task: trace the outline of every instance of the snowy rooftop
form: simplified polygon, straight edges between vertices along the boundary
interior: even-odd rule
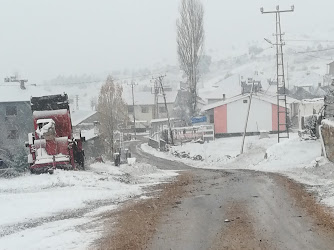
[[[301,104],[314,103],[324,103],[324,98],[315,98],[313,99],[303,99],[301,102]]]
[[[220,101],[210,104],[207,105],[202,108],[202,111],[206,111],[229,103],[237,101],[246,97],[248,97],[250,96],[249,92],[248,94],[239,95],[229,98],[225,100]],[[271,94],[260,92],[252,94],[254,95],[251,97],[254,98],[268,102],[273,104],[277,104],[277,96]],[[293,98],[287,97],[287,103],[290,104],[295,103],[299,103],[300,101]]]
[[[26,86],[26,89],[22,89],[17,85],[13,84],[15,85],[12,86],[8,84],[0,84],[0,102],[17,102],[30,101],[31,96],[37,96],[50,95],[51,93],[39,87],[31,85]],[[54,91],[56,92],[52,92],[52,94],[61,94],[61,92],[60,92]]]
[[[96,111],[86,110],[73,110],[75,111],[71,111],[71,115],[72,125],[75,126],[76,126],[88,118],[97,113]]]
[[[153,94],[150,92],[136,92],[134,93],[135,105],[154,105],[154,94]],[[166,102],[169,103],[174,103],[178,92],[176,91],[167,91],[165,92],[166,96]],[[132,96],[131,92],[127,91],[124,91],[123,93],[123,97],[126,103],[130,105],[131,103],[132,105]],[[162,95],[159,95],[158,102],[160,103],[164,103],[164,99]]]

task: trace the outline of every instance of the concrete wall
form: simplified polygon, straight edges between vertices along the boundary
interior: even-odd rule
[[[5,149],[13,150],[19,147],[24,147],[24,142],[28,140],[28,133],[35,131],[33,125],[33,120],[31,108],[29,102],[12,102],[10,103],[0,103],[0,148]],[[17,111],[17,115],[9,116],[6,115],[6,106],[16,106]],[[18,130],[18,139],[9,139],[8,136],[11,130]]]
[[[278,131],[278,114],[277,105],[272,104],[272,131]],[[284,107],[280,107],[279,109],[281,113],[279,113],[279,123],[281,124],[285,124],[286,122],[286,118],[285,113],[283,113],[285,109]],[[280,125],[280,131],[285,131],[286,129],[286,125]]]
[[[227,106],[226,104],[215,108],[214,109],[214,129],[216,134],[225,133],[227,133]]]
[[[333,126],[329,126],[325,124],[324,123],[321,131],[325,147],[326,151],[327,157],[331,162],[334,162],[334,139],[333,141],[334,135],[334,128]]]
[[[314,114],[314,110],[315,111],[317,115],[322,107],[323,107],[324,103],[325,102],[321,101],[317,102],[304,102],[300,103],[298,111],[298,117],[299,123],[298,121],[299,129],[302,129],[302,124],[301,120],[303,116],[308,116]]]
[[[247,132],[257,132],[261,130],[272,131],[272,104],[261,100],[254,98],[252,100],[250,112],[247,129]],[[227,133],[239,133],[244,131],[245,121],[246,121],[247,111],[249,103],[249,99],[250,98],[246,97],[239,100],[227,104]]]

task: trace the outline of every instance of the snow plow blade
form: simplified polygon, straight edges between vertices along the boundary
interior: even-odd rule
[[[65,109],[69,110],[69,103],[67,94],[63,94],[61,95],[54,95],[38,97],[31,97],[31,110],[34,111],[54,110]]]

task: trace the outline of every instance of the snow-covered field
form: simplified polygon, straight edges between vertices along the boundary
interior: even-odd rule
[[[249,169],[261,171],[281,173],[296,181],[304,184],[311,190],[318,194],[319,201],[334,209],[334,165],[321,156],[321,144],[319,140],[301,141],[296,134],[292,134],[289,139],[283,139],[278,145],[277,140],[277,135],[270,135],[271,138],[261,139],[257,136],[246,137],[244,150],[244,154],[240,154],[242,137],[236,137],[217,139],[213,142],[202,144],[194,143],[190,143],[179,146],[172,147],[171,152],[166,153],[157,151],[145,144],[141,145],[143,150],[156,156],[177,161],[180,161],[197,168],[212,169]],[[171,153],[175,150],[179,152],[189,152],[191,156],[199,154],[203,157],[203,161],[196,161],[189,159],[176,157]]]
[[[121,167],[115,167],[110,163],[96,163],[91,165],[88,171],[70,171],[56,170],[53,175],[44,174],[40,175],[27,175],[12,179],[0,179],[0,249],[85,249],[96,239],[101,236],[103,221],[99,219],[101,214],[117,208],[121,202],[134,197],[145,198],[143,188],[165,181],[178,174],[172,171],[162,171],[148,164],[121,165]]]

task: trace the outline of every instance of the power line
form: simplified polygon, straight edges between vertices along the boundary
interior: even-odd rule
[[[309,51],[295,52],[298,54],[303,54],[312,53],[321,52],[325,51],[334,50],[334,47],[330,48],[322,49]]]
[[[53,83],[35,84],[26,84],[27,87],[27,85],[32,86],[51,86],[49,85],[56,86],[60,86],[75,85],[86,84],[101,83],[105,81],[106,80],[96,80],[92,81],[86,81],[67,83]],[[121,81],[134,79],[144,77],[149,77],[157,75],[161,73],[155,73],[153,74],[148,74],[135,76],[129,77],[120,78],[116,78],[115,81]],[[0,86],[13,86],[11,85],[10,85],[0,84]],[[119,84],[127,84],[126,82],[122,82]]]
[[[303,39],[305,40],[301,39],[285,39],[285,41],[289,41],[290,43],[290,41],[295,42],[293,41],[300,42],[334,42],[334,40],[311,40]]]

